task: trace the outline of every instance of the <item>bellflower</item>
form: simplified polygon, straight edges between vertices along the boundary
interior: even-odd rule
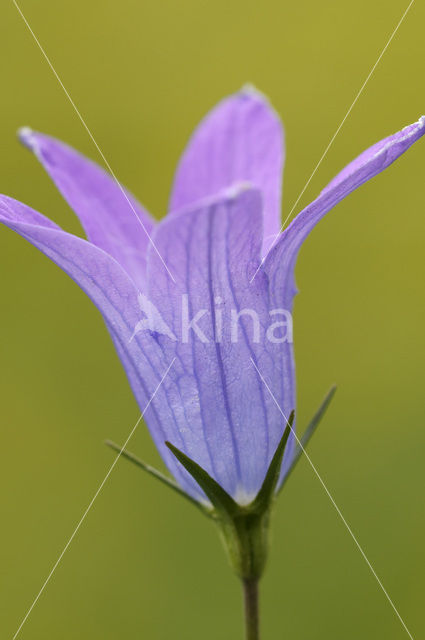
[[[197,464],[239,505],[251,504],[262,486],[287,420],[295,407],[295,375],[290,323],[295,290],[294,267],[302,243],[322,217],[356,188],[385,169],[425,133],[425,117],[371,147],[339,173],[316,198],[280,234],[282,173],[284,162],[284,137],[280,120],[266,100],[254,90],[245,90],[222,101],[197,128],[178,166],[171,195],[168,215],[157,224],[141,204],[98,166],[56,139],[24,128],[20,139],[37,157],[80,220],[88,240],[70,234],[33,209],[6,196],[0,196],[0,221],[27,239],[65,271],[82,288],[102,313],[141,410],[151,401],[144,417],[164,462],[182,490],[201,504],[209,504],[204,492],[188,471],[188,459]],[[290,434],[276,489],[290,469],[296,447]],[[168,375],[158,385],[169,366]],[[166,446],[168,440],[177,450]]]

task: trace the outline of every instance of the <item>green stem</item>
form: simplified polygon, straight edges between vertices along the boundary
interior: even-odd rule
[[[245,617],[245,640],[259,640],[259,591],[258,587],[259,583],[258,579],[252,578],[254,579],[247,579],[243,580],[244,605]]]

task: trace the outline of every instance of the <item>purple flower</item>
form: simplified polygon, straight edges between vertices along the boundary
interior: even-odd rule
[[[278,117],[260,93],[248,89],[221,102],[197,128],[178,166],[171,197],[169,215],[157,225],[141,205],[100,168],[54,138],[23,129],[21,139],[36,155],[84,226],[87,240],[71,235],[34,210],[6,196],[0,196],[0,220],[36,246],[76,281],[102,313],[141,409],[147,404],[168,367],[173,363],[145,413],[150,432],[170,472],[189,495],[201,501],[205,499],[202,491],[164,444],[167,439],[206,470],[238,503],[246,504],[257,494],[286,424],[281,415],[289,416],[295,405],[295,382],[293,348],[288,324],[295,294],[294,267],[301,244],[318,221],[349,193],[387,167],[425,133],[425,117],[371,147],[350,164],[293,221],[275,240],[280,228],[281,179],[284,161],[283,131]],[[281,478],[287,472],[294,449],[291,440],[285,452]],[[274,398],[257,373],[261,372]]]

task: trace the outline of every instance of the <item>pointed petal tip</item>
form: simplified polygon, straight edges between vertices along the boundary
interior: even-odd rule
[[[164,225],[167,221],[171,221],[176,216],[189,214],[202,208],[206,209],[219,203],[235,201],[241,196],[246,193],[257,194],[257,197],[262,198],[262,191],[252,183],[248,181],[243,181],[241,182],[237,182],[217,192],[216,194],[206,197],[187,206],[174,210],[172,216],[168,215],[161,220],[159,224]]]
[[[32,135],[33,134],[33,130],[28,126],[24,126],[19,128],[17,132],[17,136],[19,140],[25,143]]]
[[[25,126],[20,128],[19,128],[17,132],[17,136],[20,142],[27,148],[31,151],[36,152],[38,147],[35,133],[29,126]]]
[[[254,84],[250,83],[245,83],[242,87],[238,93],[242,97],[256,99],[265,103],[270,104],[270,102],[267,96],[257,88]]]
[[[221,196],[230,203],[234,203],[238,200],[242,200],[242,198],[245,202],[247,197],[249,202],[255,202],[258,208],[262,210],[263,204],[263,193],[257,186],[250,182],[245,181],[243,182],[236,183],[225,189]],[[220,200],[220,198],[215,198],[216,202]]]
[[[425,115],[422,115],[419,119],[416,124],[418,130],[422,132],[421,135],[425,134]]]
[[[398,132],[389,137],[376,145],[377,149],[373,155],[374,158],[383,157],[389,152],[389,161],[386,166],[390,164],[402,154],[425,134],[425,116],[423,115],[415,122],[406,126]],[[363,155],[368,153],[366,151]]]
[[[403,128],[401,132],[407,138],[411,136],[416,136],[416,134],[420,134],[416,137],[420,137],[425,134],[425,115],[422,115],[417,121]]]
[[[276,120],[280,123],[281,119],[279,114],[274,107],[269,97],[254,85],[251,83],[245,83],[241,88],[237,94],[242,100],[250,100],[259,104],[266,108],[275,116]]]
[[[249,191],[256,190],[253,184],[247,181],[242,181],[244,182],[239,182],[232,185],[225,190],[223,194],[226,199],[233,200],[238,198],[243,192]]]

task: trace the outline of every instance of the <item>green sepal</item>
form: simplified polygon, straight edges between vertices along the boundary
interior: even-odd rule
[[[106,440],[105,444],[120,454],[120,456],[128,460],[151,475],[165,485],[189,501],[206,515],[210,517],[212,516],[212,509],[194,499],[188,494],[172,479],[168,477],[158,470],[143,461],[130,452],[122,448],[117,444],[110,440]]]
[[[213,505],[212,516],[217,524],[227,552],[230,563],[236,574],[245,581],[256,580],[261,576],[265,566],[268,548],[268,534],[270,514],[280,473],[284,453],[294,418],[294,412],[292,412],[282,437],[275,452],[262,485],[257,495],[252,502],[247,505],[240,505],[200,466],[177,448],[168,442],[165,443],[175,456],[202,489]]]
[[[182,465],[194,479],[209,499],[217,512],[226,517],[231,518],[235,516],[240,508],[233,498],[198,464],[169,442],[165,441],[166,445]]]
[[[322,403],[309,424],[299,442],[296,448],[293,459],[289,468],[284,477],[281,485],[278,491],[279,494],[286,483],[303,454],[310,440],[314,434],[325,413],[331,402],[336,391],[337,387],[333,385],[325,397]]]
[[[290,416],[281,439],[274,454],[261,487],[253,501],[246,505],[240,505],[198,464],[169,442],[165,443],[176,458],[194,479],[210,501],[213,507],[202,504],[187,494],[176,482],[111,441],[105,443],[136,465],[188,500],[204,513],[216,522],[228,554],[230,562],[236,574],[245,581],[257,580],[263,572],[267,556],[269,521],[279,479],[284,454],[294,419],[294,411]],[[333,386],[314,416],[297,446],[292,462],[283,480],[280,491],[298,462],[328,407],[337,388]]]
[[[286,447],[289,436],[292,430],[292,426],[294,419],[294,411],[292,411],[281,439],[272,459],[262,485],[256,497],[250,506],[251,509],[257,511],[264,511],[268,509],[274,498],[275,494],[275,490],[278,483],[283,459],[284,452]]]

